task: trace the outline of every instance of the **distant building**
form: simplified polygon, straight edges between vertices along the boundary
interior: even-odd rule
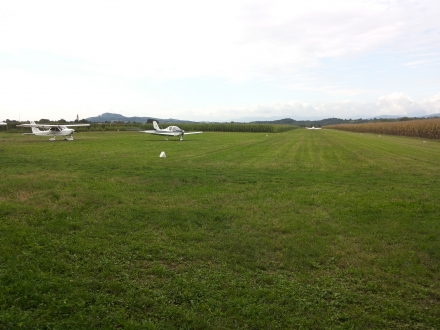
[[[79,115],[77,113],[76,121],[79,121]]]

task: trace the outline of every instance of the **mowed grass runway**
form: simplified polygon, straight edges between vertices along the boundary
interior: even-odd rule
[[[279,134],[253,133],[209,133],[187,136],[183,142],[134,132],[87,132],[76,134],[73,143],[13,133],[0,133],[0,329],[90,329],[94,328],[125,329],[185,328],[190,329],[262,328],[297,329],[322,328],[380,328],[431,329],[440,328],[440,147],[439,141],[334,131],[300,129]],[[163,150],[168,158],[158,158]]]

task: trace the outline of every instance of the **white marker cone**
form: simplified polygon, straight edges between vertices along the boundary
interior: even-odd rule
[[[160,158],[166,158],[166,154],[163,150],[160,154]]]

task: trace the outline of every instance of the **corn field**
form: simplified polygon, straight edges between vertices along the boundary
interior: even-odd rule
[[[215,132],[253,132],[276,133],[283,132],[299,128],[298,126],[286,125],[260,124],[253,124],[231,123],[196,123],[194,124],[177,124],[180,128],[186,131],[192,131]],[[148,130],[154,129],[152,124],[146,124],[139,126],[143,129]],[[168,124],[160,125],[163,129],[168,126]]]
[[[343,124],[326,126],[325,128],[335,129],[354,132],[373,133],[388,135],[397,135],[423,138],[436,139],[440,139],[440,118],[433,119],[427,119],[406,121],[390,122],[382,122],[358,124]]]
[[[187,131],[202,131],[206,132],[210,131],[215,132],[253,132],[276,133],[283,132],[299,128],[298,126],[286,125],[259,124],[252,124],[230,123],[207,123],[203,124],[183,124],[178,126]]]
[[[288,125],[262,124],[253,124],[231,123],[196,123],[194,124],[177,124],[178,127],[187,131],[219,132],[241,132],[272,133],[276,133],[283,132],[299,128],[298,126]],[[142,129],[148,130],[153,129],[153,124],[144,124],[146,125],[141,125]],[[161,125],[160,123],[160,127],[164,128],[168,126],[168,124]]]

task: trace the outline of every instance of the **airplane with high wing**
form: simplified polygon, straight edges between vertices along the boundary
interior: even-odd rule
[[[64,140],[73,141],[73,134],[75,130],[69,127],[86,126],[90,126],[90,124],[71,124],[67,125],[57,124],[37,124],[33,121],[30,121],[30,124],[26,124],[16,125],[22,127],[31,127],[33,133],[23,133],[23,135],[51,136],[50,141],[55,141],[57,136],[60,136],[64,138]],[[41,127],[44,130],[40,130]]]
[[[161,129],[156,121],[153,121],[153,124],[154,130],[150,130],[140,131],[140,132],[149,134],[167,136],[180,136],[179,140],[182,141],[184,135],[193,134],[200,134],[204,132],[186,132],[182,129],[176,126],[169,126],[165,129]]]
[[[317,129],[322,129],[320,128],[315,128],[313,125],[312,127],[308,128],[310,127],[306,127],[306,129],[312,129],[316,130]]]

